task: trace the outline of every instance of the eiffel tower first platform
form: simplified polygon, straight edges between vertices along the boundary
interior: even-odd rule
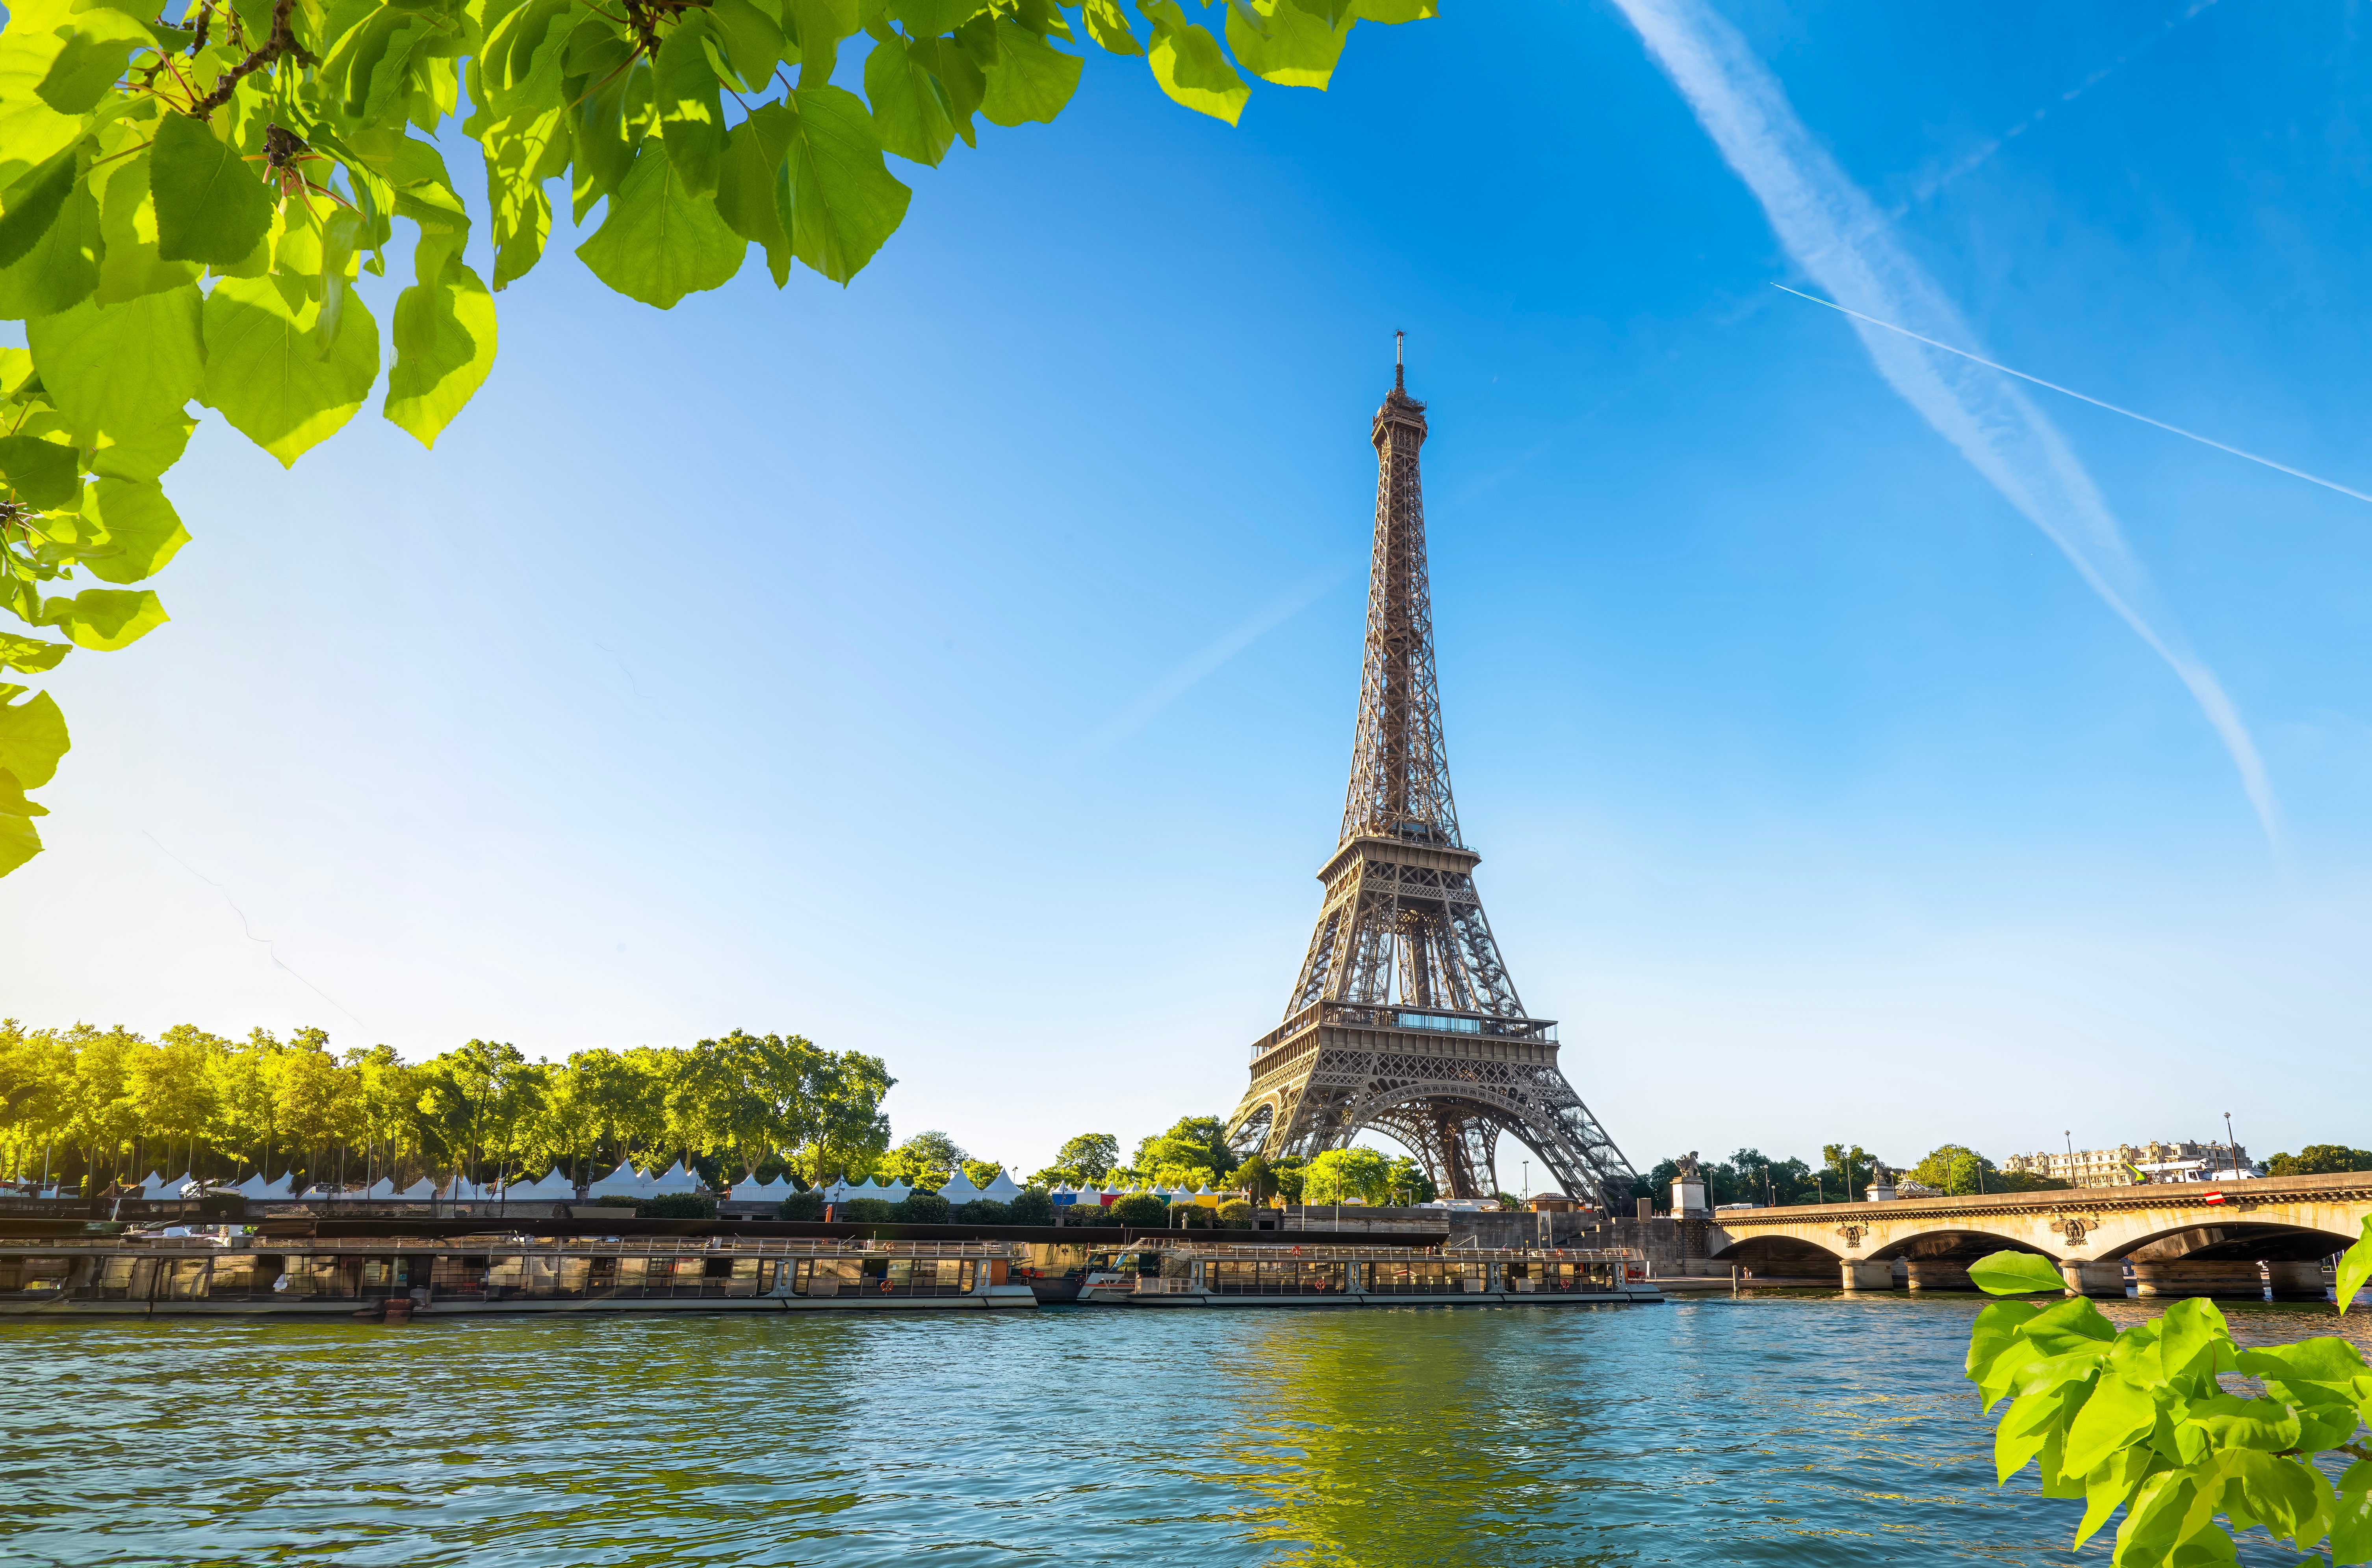
[[[1418,451],[1427,434],[1424,405],[1405,394],[1404,371],[1396,365],[1395,385],[1372,421],[1378,480],[1362,687],[1352,772],[1338,846],[1320,871],[1323,906],[1282,1024],[1252,1045],[1250,1087],[1228,1121],[1228,1143],[1240,1153],[1307,1157],[1373,1128],[1413,1150],[1445,1196],[1486,1197],[1497,1190],[1494,1148],[1503,1132],[1532,1151],[1565,1193],[1616,1213],[1630,1209],[1634,1172],[1564,1075],[1553,1021],[1527,1016],[1494,942],[1471,878],[1480,855],[1461,842],[1448,778],[1433,652]]]

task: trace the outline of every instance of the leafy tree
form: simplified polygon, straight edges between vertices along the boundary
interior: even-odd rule
[[[1412,1156],[1403,1155],[1390,1160],[1386,1202],[1412,1205],[1435,1202],[1438,1195],[1436,1184],[1419,1163]]]
[[[1215,1217],[1220,1226],[1227,1228],[1250,1228],[1254,1223],[1253,1204],[1241,1200],[1232,1200],[1217,1205]]]
[[[818,1221],[822,1219],[825,1204],[821,1191],[810,1189],[790,1194],[782,1200],[778,1206],[776,1218],[786,1221]]]
[[[2264,1162],[2267,1176],[2341,1174],[2372,1170],[2372,1152],[2338,1144],[2313,1144],[2304,1146],[2298,1154],[2279,1153]]]
[[[1155,1185],[1192,1187],[1221,1182],[1236,1167],[1236,1157],[1224,1141],[1225,1121],[1217,1116],[1182,1117],[1166,1132],[1140,1140],[1131,1165]]]
[[[996,1162],[975,1159],[967,1156],[959,1162],[963,1173],[974,1187],[987,1189],[1003,1172],[1003,1166]]]
[[[916,1189],[934,1190],[945,1184],[969,1156],[944,1132],[927,1131],[912,1137],[882,1156],[875,1168],[878,1175],[906,1182]]]
[[[1831,1200],[1859,1201],[1866,1191],[1877,1158],[1856,1144],[1850,1146],[1831,1144],[1824,1146],[1822,1152],[1823,1169]]]
[[[1009,1205],[998,1201],[981,1199],[952,1208],[952,1218],[961,1223],[981,1225],[1011,1224]]]
[[[1043,1190],[1034,1185],[1025,1188],[1008,1205],[1008,1223],[1017,1225],[1050,1225],[1055,1223],[1055,1211],[1051,1196]]]
[[[1305,1185],[1305,1161],[1290,1156],[1274,1161],[1269,1169],[1269,1179],[1277,1193],[1289,1202],[1304,1202]]]
[[[850,1200],[833,1206],[835,1218],[840,1222],[855,1224],[876,1224],[891,1222],[899,1206],[884,1199],[866,1198]]]
[[[189,538],[159,482],[188,444],[196,401],[286,466],[346,424],[385,374],[384,417],[430,445],[490,373],[498,333],[492,295],[537,265],[553,220],[548,182],[565,177],[577,220],[602,215],[576,255],[612,290],[660,309],[732,279],[755,244],[779,288],[795,261],[844,285],[902,222],[911,195],[884,156],[930,166],[990,125],[1052,122],[1070,100],[1084,67],[1073,18],[1051,0],[626,0],[613,8],[581,0],[183,0],[169,18],[74,0],[15,0],[1,41],[0,319],[24,320],[27,348],[0,351],[0,392],[11,434],[0,448],[0,599],[30,633],[0,637],[0,668],[46,675],[74,648],[122,649],[167,619],[150,579]],[[1274,84],[1324,87],[1354,23],[1430,16],[1433,0],[1245,0],[1228,7],[1225,45],[1173,0],[1135,0],[1145,36],[1116,0],[1085,0],[1077,22],[1107,54],[1144,56],[1159,88],[1183,106],[1235,123],[1250,94],[1237,66]],[[0,874],[39,852],[28,791],[50,782],[68,736],[52,697],[0,686]],[[467,141],[483,157],[493,288],[464,258],[477,221],[457,191],[444,151]],[[383,275],[399,221],[413,228],[411,277],[381,330],[359,274]],[[44,595],[79,572],[110,586]]]
[[[692,1220],[715,1219],[716,1215],[716,1198],[713,1193],[695,1192],[669,1194],[635,1199],[634,1203],[637,1218]]]
[[[1250,1202],[1255,1205],[1263,1204],[1278,1191],[1275,1176],[1264,1156],[1253,1155],[1243,1161],[1234,1173],[1236,1184],[1248,1194]]]
[[[1305,1168],[1301,1200],[1305,1205],[1332,1204],[1355,1199],[1366,1203],[1381,1203],[1390,1190],[1392,1173],[1390,1164],[1381,1153],[1373,1149],[1355,1146],[1324,1151],[1311,1158]]]
[[[932,1191],[917,1191],[891,1206],[893,1219],[901,1223],[937,1225],[948,1224],[950,1218],[951,1207],[946,1199]]]
[[[1994,1163],[1967,1146],[1948,1144],[1935,1149],[1907,1173],[1913,1179],[1943,1195],[1973,1195],[1982,1191],[2001,1191]]]
[[[1115,1200],[1107,1212],[1109,1224],[1145,1228],[1163,1227],[1169,1220],[1168,1205],[1160,1199],[1149,1193],[1138,1192]]]
[[[1029,1177],[1032,1184],[1081,1186],[1102,1181],[1113,1172],[1119,1158],[1118,1138],[1107,1133],[1087,1133],[1069,1138],[1058,1152],[1053,1164]]]

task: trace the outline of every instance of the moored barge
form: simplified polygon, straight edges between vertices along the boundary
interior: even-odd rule
[[[391,1317],[635,1311],[755,1312],[993,1310],[1036,1306],[1030,1286],[1009,1277],[1024,1249],[1006,1242],[890,1241],[730,1237],[538,1237],[499,1234],[354,1238],[260,1236],[231,1234],[0,1238],[0,1315]]]
[[[1113,1258],[1114,1267],[1091,1270],[1082,1302],[1153,1307],[1303,1307],[1624,1305],[1661,1303],[1665,1298],[1640,1253],[1626,1249],[1419,1249],[1348,1246],[1202,1241],[1156,1244],[1145,1242]]]

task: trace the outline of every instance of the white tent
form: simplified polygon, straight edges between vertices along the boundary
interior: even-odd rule
[[[822,1189],[821,1193],[824,1202],[829,1204],[845,1202],[861,1194],[861,1188],[851,1186],[843,1178]]]
[[[969,1203],[978,1200],[983,1195],[982,1190],[973,1183],[966,1173],[959,1169],[940,1188],[940,1194],[952,1207]]]
[[[432,1201],[437,1196],[438,1187],[432,1178],[424,1177],[409,1188],[391,1194],[394,1198],[403,1201]]]
[[[982,1197],[993,1201],[1008,1203],[1020,1195],[1022,1191],[1001,1167],[987,1187],[981,1191]]]
[[[529,1202],[568,1202],[576,1197],[575,1182],[563,1171],[556,1168],[533,1181],[512,1184],[502,1195],[506,1201]]]
[[[1052,1202],[1058,1206],[1066,1206],[1076,1202],[1078,1197],[1078,1191],[1067,1183],[1060,1183],[1051,1191],[1049,1195]]]
[[[397,1195],[391,1179],[383,1178],[369,1186],[359,1195],[365,1200],[380,1201],[391,1199]]]
[[[633,1167],[631,1160],[622,1160],[612,1170],[591,1180],[587,1190],[597,1198],[606,1195],[627,1197],[647,1196],[650,1192],[649,1179]]]
[[[898,1202],[912,1195],[913,1190],[909,1184],[901,1181],[881,1183],[878,1196],[886,1202]]]
[[[771,1180],[759,1178],[753,1172],[732,1184],[731,1194],[738,1199],[762,1199],[780,1196],[790,1189],[787,1179]]]
[[[253,1200],[286,1199],[291,1195],[285,1183],[268,1183],[259,1172],[231,1190],[239,1195]]]
[[[694,1193],[706,1191],[694,1174],[688,1170],[680,1159],[662,1175],[653,1179],[643,1191],[649,1196]]]
[[[185,1174],[170,1178],[154,1176],[145,1179],[141,1184],[141,1195],[149,1198],[176,1198],[181,1195],[182,1189],[189,1184],[189,1177]]]

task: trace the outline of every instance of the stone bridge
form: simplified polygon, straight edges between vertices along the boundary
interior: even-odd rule
[[[2004,1248],[2041,1254],[2059,1263],[2071,1293],[2122,1296],[2129,1263],[2140,1295],[2258,1295],[2268,1283],[2278,1298],[2316,1299],[2324,1295],[2323,1260],[2353,1244],[2372,1207],[2372,1172],[2207,1183],[2177,1183],[1982,1196],[1719,1211],[1705,1223],[1704,1256],[1767,1274],[1805,1275],[1838,1268],[1845,1289],[1892,1289],[1900,1273],[1910,1288],[1969,1289],[1968,1264]]]

